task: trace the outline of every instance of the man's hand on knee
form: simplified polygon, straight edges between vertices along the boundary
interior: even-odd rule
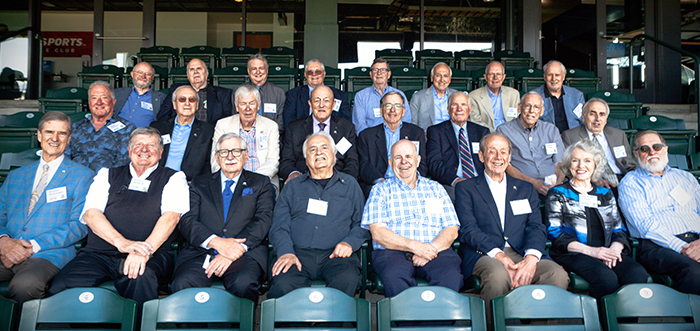
[[[700,239],[692,242],[682,247],[681,254],[682,254],[689,257],[694,260],[700,262]]]
[[[15,239],[5,236],[0,238],[0,254],[2,257],[2,262],[5,267],[9,268],[26,260],[33,254],[32,244],[22,239]]]
[[[299,272],[302,270],[302,265],[298,258],[293,254],[289,253],[281,256],[275,263],[272,268],[272,277],[279,275],[281,273],[286,273],[292,266],[296,265]]]
[[[503,264],[510,277],[511,281],[511,284],[515,284],[514,279],[516,273],[517,267],[515,263],[504,253],[502,252],[497,253],[494,258]]]
[[[513,288],[525,285],[531,284],[533,278],[535,273],[538,260],[537,256],[531,255],[526,255],[524,259],[520,262],[516,264],[517,269],[515,275],[513,279]]]
[[[146,264],[149,259],[149,256],[144,256],[137,253],[130,253],[127,257],[124,263],[124,267],[123,271],[124,275],[126,275],[131,279],[135,279],[139,276],[143,275],[146,268]]]

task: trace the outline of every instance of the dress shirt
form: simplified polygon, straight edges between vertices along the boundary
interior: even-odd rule
[[[221,186],[222,196],[224,191],[226,188],[226,180],[233,180],[234,182],[230,188],[230,193],[234,193],[239,181],[242,172],[235,176],[234,178],[230,179],[224,175],[222,171],[219,171],[220,175]],[[207,238],[200,246],[205,249],[209,249],[208,245],[210,241],[217,237],[217,235],[213,234]],[[248,247],[244,244],[242,244],[246,252],[248,251]],[[228,216],[224,215],[224,219]]]
[[[674,236],[688,232],[700,233],[700,186],[694,176],[688,172],[666,166],[662,176],[654,175],[640,167],[633,171],[627,173],[619,185],[619,192],[620,206],[625,216],[632,237],[649,239],[659,245],[679,252],[688,243]]]
[[[184,172],[178,171],[170,177],[168,182],[163,188],[161,200],[161,215],[169,211],[181,214],[188,212],[190,207],[189,198],[189,187]],[[99,170],[89,188],[84,207],[80,217],[80,222],[85,223],[83,218],[87,210],[94,209],[104,212],[109,196],[110,183],[109,182],[109,168],[104,168]],[[130,163],[129,168],[132,178],[145,180],[159,166],[157,165],[147,169],[141,176],[137,176],[136,171]]]
[[[330,134],[330,129],[331,125],[330,120],[331,122],[331,116],[329,116],[327,120],[323,122],[319,122],[314,116],[312,116],[313,126],[313,132],[314,134],[320,131],[319,123],[323,123],[325,124],[324,131],[329,134]]]
[[[88,114],[86,119],[73,124],[73,129],[72,138],[64,154],[77,163],[87,166],[96,172],[102,168],[108,168],[117,167],[129,164],[128,145],[129,138],[131,133],[136,127],[133,123],[118,117],[112,117],[107,120],[103,127],[96,131],[92,119],[92,115]],[[124,127],[114,131],[110,127],[115,127],[124,125]]]
[[[616,160],[614,156],[610,150],[608,142],[605,136],[603,130],[597,135],[597,139],[601,146],[605,156],[608,164],[615,174],[621,174],[622,172],[616,164]],[[590,141],[592,141],[594,137],[592,133],[586,129]]]
[[[464,135],[467,141],[467,145],[469,150],[473,158],[472,144],[469,140],[469,137],[467,127],[467,122],[461,127],[457,126],[454,122],[450,122],[455,133],[456,140],[459,144],[460,139],[459,134],[460,129],[464,129]],[[458,165],[456,174],[457,178],[450,184],[454,187],[455,181],[459,178],[464,178],[462,170],[462,163],[458,161]],[[478,177],[478,172],[474,170],[474,177]],[[457,152],[457,159],[460,160],[459,149]]]
[[[442,97],[439,97],[436,90],[433,85],[432,89],[433,91],[434,113],[434,119],[435,119],[433,124],[437,124],[450,119],[447,109],[448,94],[446,90]]]
[[[555,164],[562,161],[563,154],[565,149],[557,127],[548,122],[538,120],[533,128],[529,129],[525,128],[518,118],[500,125],[496,130],[508,137],[511,142],[513,147],[511,161],[511,165],[527,176],[536,179],[543,180],[547,176],[555,174]],[[556,144],[556,153],[551,154],[547,154],[546,149],[546,144]]]
[[[423,177],[418,174],[418,178],[415,188],[411,189],[405,182],[395,177],[389,178],[373,187],[363,212],[362,219],[362,227],[368,229],[371,224],[383,223],[387,224],[387,228],[393,232],[405,238],[430,244],[440,233],[444,229],[451,226],[460,226],[453,204],[443,186],[437,182]],[[373,245],[374,249],[386,249],[375,241]]]
[[[177,122],[178,117],[176,116],[172,134],[168,156],[165,166],[174,170],[180,171],[183,158],[189,138],[192,128],[192,124],[194,121],[193,117],[189,124],[181,125]]]
[[[257,147],[255,138],[256,132],[255,123],[254,121],[252,128],[247,131],[243,129],[242,125],[240,126],[239,131],[239,135],[246,143],[247,149],[247,153],[248,157],[245,166],[244,164],[244,169],[255,173],[260,166],[260,162],[257,153]]]
[[[118,115],[118,116],[127,120],[133,123],[138,127],[146,127],[150,125],[150,123],[154,121],[154,113],[150,88],[143,94],[139,94],[135,87],[132,87],[132,90],[126,102]]]
[[[392,132],[390,128],[384,122],[383,126],[386,139],[387,154],[388,166],[384,178],[394,177],[393,171],[391,167],[391,147],[400,140],[400,135],[401,129],[403,125],[403,122],[401,122],[395,132]],[[381,178],[375,181],[375,184],[381,180]]]
[[[486,89],[490,99],[492,109],[494,113],[494,128],[495,128],[502,124],[506,122],[503,111],[502,106],[502,97],[501,99],[502,88],[499,88],[499,94],[497,95],[492,92],[489,88]]]
[[[400,93],[403,97],[405,101],[405,113],[401,121],[411,123],[411,112],[408,100],[403,92],[397,89],[387,85],[381,92],[373,85],[359,91],[355,96],[352,114],[352,121],[355,126],[357,136],[363,130],[367,128],[376,126],[384,122],[384,120],[379,110],[381,98],[388,92],[395,91]]]
[[[32,188],[32,193],[36,188],[39,182],[43,173],[43,168],[45,164],[49,164],[49,169],[47,173],[47,177],[46,184],[50,183],[53,176],[66,156],[62,155],[56,159],[52,161],[47,163],[43,158],[44,157],[40,158],[40,162],[35,176]]]

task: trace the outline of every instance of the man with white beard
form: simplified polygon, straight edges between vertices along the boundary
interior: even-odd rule
[[[650,130],[638,133],[635,137],[633,148],[639,167],[625,176],[619,185],[620,206],[627,220],[631,236],[641,239],[637,252],[637,260],[650,272],[670,275],[676,283],[675,289],[685,293],[700,294],[700,249],[700,185],[694,176],[688,172],[668,167],[668,147],[659,133]]]
[[[154,121],[162,103],[166,102],[166,95],[152,88],[155,72],[153,67],[148,62],[141,62],[136,64],[130,74],[133,82],[133,87],[126,87],[115,89],[114,93],[117,100],[114,109],[115,115],[123,118],[133,123],[138,127],[143,127],[148,126]]]

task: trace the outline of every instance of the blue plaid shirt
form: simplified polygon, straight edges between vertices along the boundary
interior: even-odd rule
[[[73,133],[69,144],[64,154],[75,162],[87,166],[96,172],[102,168],[110,168],[117,167],[129,164],[128,145],[130,133],[136,128],[134,124],[122,118],[111,117],[101,129],[96,131],[91,119],[91,115],[88,114],[86,119],[73,124]],[[114,124],[117,125],[118,121],[126,127],[113,131],[109,127]]]
[[[376,185],[372,188],[369,198],[364,208],[361,226],[369,230],[369,225],[379,223],[386,223],[389,230],[406,238],[430,244],[444,228],[460,225],[453,205],[443,186],[437,182],[418,175],[416,186],[413,190],[404,182],[396,177],[388,178],[383,182]],[[374,249],[385,249],[375,241],[373,245]]]

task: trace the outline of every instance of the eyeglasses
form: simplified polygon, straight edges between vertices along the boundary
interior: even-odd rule
[[[178,97],[177,100],[180,103],[184,103],[188,101],[191,103],[195,103],[197,101],[196,97],[189,97],[189,98],[182,96],[184,97]]]
[[[330,104],[335,100],[333,99],[325,99],[317,98],[313,100],[313,104],[321,104],[321,103],[329,105]]]
[[[534,109],[535,111],[539,111],[542,107],[538,105],[525,104],[521,106],[523,110],[528,111],[531,109]]]
[[[252,101],[247,103],[245,102],[237,102],[236,105],[237,105],[239,109],[245,109],[249,108],[253,109],[257,108],[258,104],[258,102],[256,101]]]
[[[667,145],[659,143],[655,144],[654,143],[651,147],[647,145],[642,145],[635,149],[635,151],[639,150],[640,151],[643,153],[649,153],[652,148],[653,148],[654,151],[658,152],[662,150],[663,148],[667,146]]]
[[[404,108],[404,105],[400,103],[393,104],[389,103],[386,103],[383,105],[384,109],[388,111],[392,109],[401,110]]]
[[[310,70],[306,71],[307,74],[311,76],[315,76],[322,75],[325,71],[318,69],[314,70]]]
[[[375,74],[380,73],[385,73],[389,72],[389,69],[387,68],[373,68],[372,67],[371,72]]]
[[[230,154],[235,157],[237,157],[241,156],[242,152],[246,151],[246,149],[243,149],[235,148],[233,149],[221,149],[216,151],[216,153],[219,157],[223,158],[227,158]]]
[[[263,72],[267,71],[267,68],[263,66],[264,67],[253,67],[249,68],[251,72],[255,72],[258,71]]]
[[[141,75],[145,75],[146,77],[150,77],[154,75],[153,73],[141,71],[132,71],[135,75],[139,76]]]
[[[504,73],[487,73],[486,76],[490,78],[496,77],[500,77],[504,76]]]

